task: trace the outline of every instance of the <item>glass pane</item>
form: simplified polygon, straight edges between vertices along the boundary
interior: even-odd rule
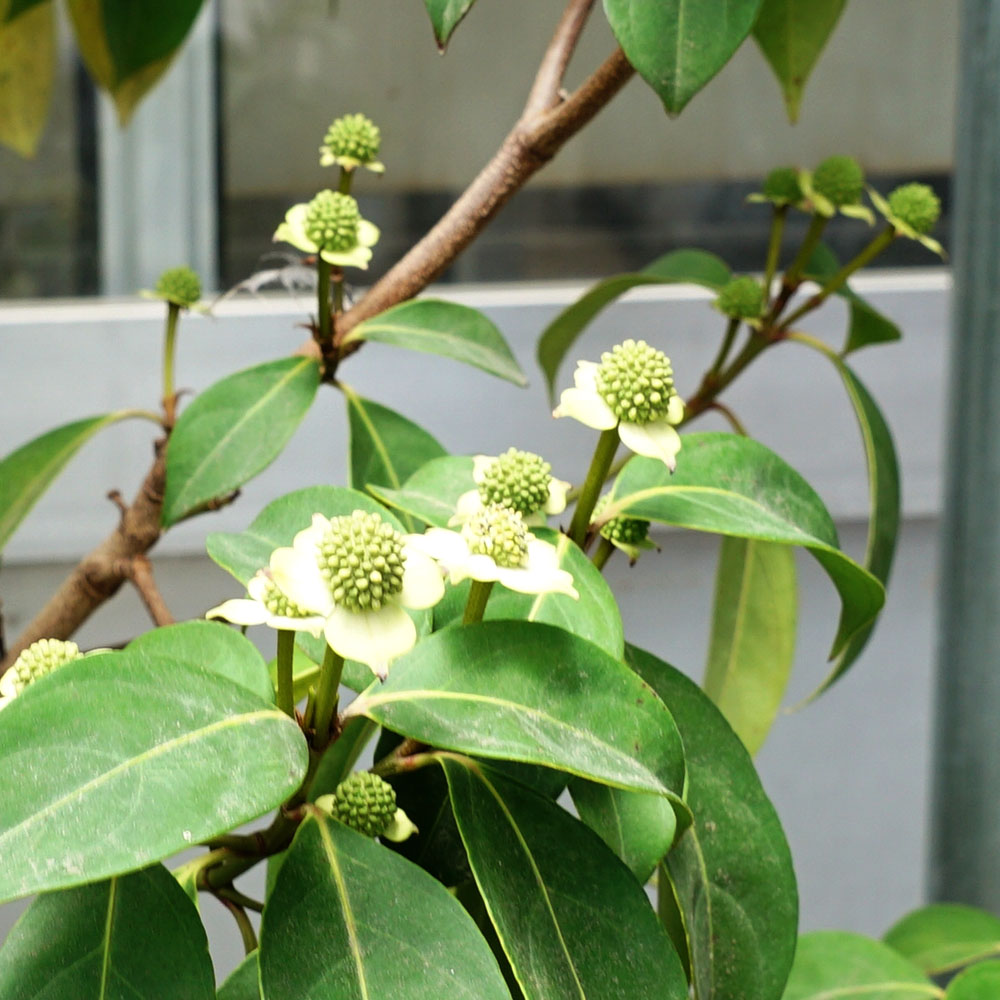
[[[671,248],[694,244],[723,252],[736,267],[760,267],[769,212],[743,202],[769,168],[786,162],[810,166],[834,152],[855,155],[883,191],[902,179],[927,180],[947,196],[959,7],[934,0],[882,0],[850,4],[805,93],[800,125],[788,125],[776,83],[754,43],[746,46],[677,120],[667,119],[652,92],[637,79],[540,173],[453,268],[450,278],[469,281],[586,276],[639,266]],[[223,272],[230,283],[255,270],[286,207],[331,183],[331,174],[319,168],[314,151],[332,117],[362,109],[383,127],[386,176],[358,184],[365,213],[383,228],[372,274],[390,265],[439,215],[489,157],[516,116],[561,7],[560,2],[481,2],[473,8],[442,59],[433,44],[423,4],[345,0],[333,3],[275,4],[267,0],[224,0],[222,8]],[[567,82],[573,87],[613,49],[613,41],[598,4]],[[863,224],[838,223],[829,232],[843,255],[869,238]],[[910,244],[882,261],[935,263],[923,249]]]

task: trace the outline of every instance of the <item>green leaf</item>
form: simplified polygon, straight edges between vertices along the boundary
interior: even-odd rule
[[[88,882],[138,868],[244,823],[279,805],[297,788],[305,773],[308,755],[302,732],[292,720],[245,689],[206,668],[177,663],[169,668],[126,651],[89,656],[37,680],[0,712],[0,900]]]
[[[892,436],[886,421],[874,400],[849,366],[830,350],[822,350],[836,368],[843,381],[861,431],[869,482],[869,521],[864,566],[883,585],[887,584],[893,562],[901,518],[901,495],[898,462]],[[874,621],[857,632],[847,644],[834,668],[813,697],[823,692],[844,674],[864,649],[874,628]]]
[[[954,970],[971,962],[1000,955],[1000,919],[983,910],[962,904],[940,903],[926,906],[908,914],[890,928],[884,936],[885,943],[909,960],[929,975],[937,975]]]
[[[674,885],[688,937],[698,1000],[779,1000],[795,952],[798,910],[796,885],[791,856],[779,819],[765,793],[743,744],[708,697],[688,678],[652,655],[629,645],[626,656],[633,667],[672,709],[682,736],[688,767],[687,803],[695,819],[666,858],[665,866]]]
[[[0,22],[0,94],[0,142],[24,157],[34,157],[48,118],[52,95],[56,61],[56,36],[55,5],[49,0],[11,0],[4,17]],[[0,1],[0,13],[5,6]]]
[[[243,960],[225,981],[219,989],[216,1000],[260,1000],[261,996],[259,981],[259,965],[258,961],[259,951],[255,950]]]
[[[484,314],[470,307],[450,302],[432,299],[420,299],[405,302],[357,325],[345,339],[345,343],[361,340],[373,341],[450,358],[476,367],[520,386],[526,385],[526,379],[499,330]]]
[[[81,54],[94,80],[108,91],[114,100],[121,123],[125,124],[141,98],[167,69],[194,23],[204,0],[176,0],[172,3],[138,6],[131,0],[68,0],[68,7]]]
[[[715,254],[695,249],[681,249],[662,256],[637,273],[620,274],[603,280],[591,287],[579,300],[562,311],[544,330],[537,344],[537,360],[545,376],[550,401],[554,403],[555,384],[559,368],[568,352],[586,326],[610,303],[633,288],[643,285],[681,283],[697,284],[716,291],[729,281],[731,273],[727,264]]]
[[[967,969],[950,982],[944,1000],[993,1000],[1000,995],[1000,962],[990,961]]]
[[[677,830],[677,819],[672,804],[662,797],[646,793],[627,791],[575,778],[570,784],[570,791],[580,819],[598,835],[630,869],[640,883],[647,883],[658,863],[669,850]]]
[[[833,997],[862,1000],[919,1000],[941,996],[941,992],[913,965],[884,944],[853,933],[834,931],[823,931],[803,935],[799,939],[795,960],[782,1000],[826,1000]]]
[[[369,491],[385,504],[431,525],[439,527],[448,527],[449,519],[455,514],[458,498],[464,493],[476,487],[473,478],[473,458],[465,456],[444,456],[430,461],[414,472],[405,482],[402,489],[396,490],[375,486]]]
[[[629,871],[592,831],[549,799],[470,760],[459,761],[442,754],[441,763],[447,777],[455,816],[477,883],[498,936],[526,1000],[634,1000],[643,996],[682,1000],[688,997],[687,984],[678,958],[642,890]]]
[[[530,622],[491,621],[451,627],[431,635],[395,662],[387,681],[362,693],[347,709],[347,716],[365,715],[393,731],[431,745],[475,755],[539,764],[620,787],[680,797],[684,783],[683,751],[673,721],[665,705],[626,666],[592,644],[553,626]]]
[[[624,648],[624,633],[617,602],[605,579],[579,547],[559,532],[544,528],[532,528],[533,535],[555,546],[558,556],[558,567],[572,574],[579,599],[556,593],[532,595],[518,593],[499,586],[494,588],[484,614],[485,620],[500,620],[505,619],[542,622],[557,626],[593,643],[616,659],[622,659]],[[458,586],[448,587],[445,598],[434,609],[435,629],[462,617],[470,587],[466,582]]]
[[[294,491],[273,501],[264,508],[246,531],[239,533],[211,533],[206,540],[206,552],[218,565],[244,584],[260,569],[267,566],[273,549],[291,545],[296,534],[310,525],[313,514],[318,513],[330,518],[349,514],[358,509],[382,515],[398,529],[403,529],[397,520],[372,498],[354,490],[328,486],[317,486]]]
[[[172,671],[177,664],[197,669],[202,668],[229,680],[252,692],[264,702],[271,703],[274,699],[274,691],[266,664],[255,646],[237,631],[218,622],[194,620],[155,629],[136,638],[126,648],[130,662],[142,663],[151,670]]]
[[[399,489],[407,479],[428,461],[446,455],[444,448],[426,431],[394,411],[357,395],[351,388],[340,382],[340,386],[347,402],[350,431],[349,462],[351,472],[349,485],[358,490],[363,490],[370,484]]]
[[[460,903],[436,880],[378,843],[334,821],[312,813],[302,824],[279,872],[262,921],[260,963],[263,1000],[286,1000],[291,997],[358,998],[365,1000],[440,1000],[453,997],[480,1000],[506,1000],[510,997],[491,951]],[[308,924],[303,926],[303,902],[308,906]]]
[[[83,419],[52,430],[18,448],[0,461],[0,550],[5,545],[19,524],[52,483],[68,462],[87,441],[103,428],[132,414],[126,410],[110,414]]]
[[[133,1000],[215,1000],[214,976],[206,935],[196,910],[172,875],[160,864],[128,875],[60,892],[43,894],[27,908],[0,951],[0,995],[7,1000],[100,1000],[129,997]]]
[[[873,344],[892,342],[901,339],[902,334],[898,326],[874,308],[845,284],[835,293],[848,303],[850,319],[843,355]],[[820,244],[811,257],[804,276],[818,284],[822,285],[840,270],[840,264],[835,254],[825,244]]]
[[[658,95],[668,113],[675,116],[721,70],[752,30],[762,0],[716,0],[694,4],[686,0],[604,0],[604,8],[612,29],[628,60]]]
[[[747,539],[724,537],[721,542],[710,643],[704,688],[752,754],[762,746],[779,709],[794,661],[798,601],[794,553],[788,546]]]
[[[439,47],[443,50],[456,26],[465,16],[474,4],[476,0],[424,0],[434,30],[435,38]]]
[[[843,609],[830,657],[838,655],[852,636],[874,619],[884,602],[884,588],[876,578],[840,551],[834,523],[818,495],[795,470],[763,445],[745,436],[721,433],[686,434],[675,472],[672,476],[661,462],[636,456],[629,461],[615,483],[612,502],[602,511],[602,520],[623,514],[697,530],[808,548],[830,577],[840,596]]]
[[[792,123],[797,122],[800,103],[805,84],[836,25],[846,4],[846,0],[763,0],[753,31],[755,38],[781,86],[789,118]]]
[[[270,362],[227,376],[202,393],[183,411],[171,435],[167,449],[167,473],[162,521],[168,527],[208,502],[223,497],[257,475],[277,457],[311,406],[319,384],[319,365],[309,358],[293,357]]]

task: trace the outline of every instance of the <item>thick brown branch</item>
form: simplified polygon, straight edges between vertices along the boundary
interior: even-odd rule
[[[123,577],[131,580],[156,627],[174,624],[176,620],[170,611],[154,580],[151,563],[144,553],[138,553],[130,559],[121,561],[115,568]]]
[[[558,103],[565,73],[582,31],[596,0],[570,0],[557,27],[553,37],[544,55],[524,109],[523,117],[530,117],[548,110]]]
[[[541,115],[521,116],[493,158],[435,226],[351,309],[338,317],[335,342],[339,345],[355,325],[417,294],[444,271],[486,226],[501,208],[558,150],[568,139],[587,124],[617,94],[633,75],[634,70],[620,49],[614,52],[584,84],[565,101]]]
[[[165,479],[165,438],[157,442],[154,462],[132,503],[123,509],[119,523],[115,530],[80,562],[13,644],[0,664],[0,674],[9,666],[22,650],[38,639],[50,637],[68,639],[96,608],[117,592],[125,577],[122,570],[150,549],[161,535],[160,517]]]

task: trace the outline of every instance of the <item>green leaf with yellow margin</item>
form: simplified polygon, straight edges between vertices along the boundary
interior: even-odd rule
[[[0,83],[0,142],[24,157],[34,157],[48,117],[54,81],[56,48],[54,6],[51,0],[30,3],[26,0],[0,0]]]

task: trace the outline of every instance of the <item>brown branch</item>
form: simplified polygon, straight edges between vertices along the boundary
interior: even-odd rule
[[[161,534],[160,517],[165,479],[165,437],[156,442],[154,462],[132,503],[122,509],[122,515],[115,530],[79,563],[17,639],[0,664],[0,675],[30,643],[42,638],[68,639],[96,608],[116,593],[124,579],[122,569],[153,546]]]
[[[622,88],[635,72],[619,48],[566,100],[540,115],[522,115],[505,139],[497,153],[437,224],[349,310],[338,317],[335,344],[340,345],[349,332],[360,323],[417,294],[444,271],[487,225],[501,208],[558,150],[569,138],[585,126]]]
[[[530,117],[546,111],[558,103],[565,73],[582,31],[596,0],[571,0],[562,16],[551,41],[544,55],[523,112],[523,117]]]
[[[136,589],[154,624],[159,627],[174,624],[176,620],[170,611],[154,580],[151,563],[143,551],[126,560],[122,560],[113,568],[124,578],[129,579]]]

